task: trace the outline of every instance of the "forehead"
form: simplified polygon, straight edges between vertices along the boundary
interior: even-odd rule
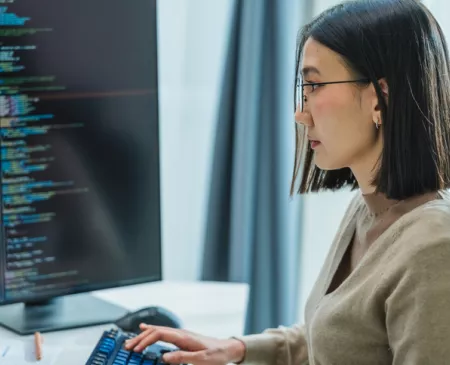
[[[302,57],[300,67],[300,77],[306,78],[310,76],[328,77],[338,75],[344,76],[349,74],[343,63],[340,55],[328,48],[311,38],[309,38],[305,43],[302,54]]]

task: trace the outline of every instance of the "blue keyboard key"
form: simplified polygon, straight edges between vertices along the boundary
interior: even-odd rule
[[[127,333],[117,329],[112,329],[108,331],[105,331],[96,344],[93,351],[86,364],[87,365],[167,365],[162,362],[162,355],[167,352],[173,351],[173,349],[156,344],[147,347],[143,353],[137,353],[128,351],[124,349],[124,342],[128,339],[136,336],[135,334]]]

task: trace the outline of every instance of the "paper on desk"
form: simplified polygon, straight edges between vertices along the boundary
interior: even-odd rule
[[[54,346],[46,346],[45,343],[42,347],[42,358],[40,361],[36,360],[34,342],[32,339],[23,341],[15,340],[8,340],[4,341],[0,339],[0,365],[25,365],[29,364],[50,365],[56,365],[56,361],[61,350],[62,349]]]

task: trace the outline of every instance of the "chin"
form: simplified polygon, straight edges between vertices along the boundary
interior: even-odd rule
[[[324,158],[324,156],[317,156],[317,154],[315,154],[314,159],[314,164],[320,169],[325,171],[342,169],[342,168],[346,167],[346,165],[338,162],[338,161],[330,159]]]

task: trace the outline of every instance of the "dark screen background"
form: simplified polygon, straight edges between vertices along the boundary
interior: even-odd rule
[[[48,150],[30,153],[24,164],[30,166],[44,158],[48,164],[45,170],[28,172],[22,175],[35,181],[71,182],[65,186],[33,188],[33,194],[51,191],[55,193],[51,198],[23,205],[33,208],[35,214],[53,213],[52,219],[10,227],[3,225],[1,247],[2,301],[9,302],[160,279],[161,269],[157,70],[156,25],[156,0],[17,0],[11,4],[5,4],[8,13],[31,18],[23,27],[2,25],[0,30],[21,29],[36,29],[30,34],[1,36],[0,46],[36,45],[36,50],[16,50],[14,64],[25,66],[23,71],[0,73],[3,84],[18,88],[17,95],[38,98],[30,115],[52,114],[52,119],[35,121],[26,126],[52,126],[46,133],[13,138],[3,134],[2,142],[22,140],[29,146],[49,146]],[[51,82],[29,79],[35,76],[52,76]],[[3,191],[6,179],[14,178],[2,169]],[[46,237],[43,242],[28,242],[29,237]],[[5,209],[12,208],[3,200],[2,216],[5,220]],[[15,239],[25,243],[13,247],[10,242]],[[15,265],[25,261],[23,274]],[[24,82],[17,83],[14,78],[24,78]]]

